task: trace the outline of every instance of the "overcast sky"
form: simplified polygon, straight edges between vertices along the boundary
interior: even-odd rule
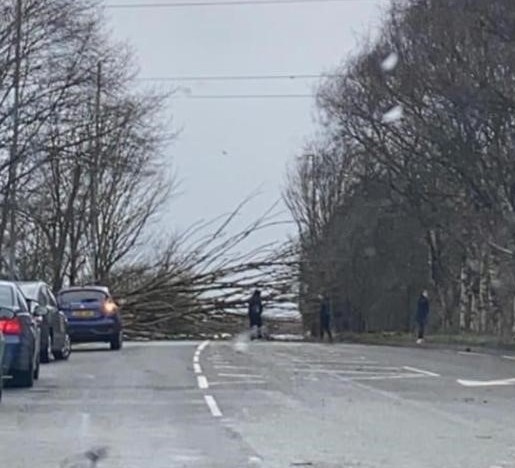
[[[178,8],[108,9],[107,14],[116,38],[128,40],[135,50],[142,77],[276,75],[317,74],[330,71],[356,48],[360,38],[377,30],[381,10],[388,0],[344,0],[318,4],[258,5]],[[189,99],[186,89],[170,101],[169,112],[173,117],[175,129],[182,129],[178,139],[169,150],[170,160],[178,172],[182,193],[167,207],[164,223],[180,230],[201,219],[209,219],[232,210],[244,197],[258,190],[260,194],[240,217],[240,223],[249,221],[280,198],[287,166],[315,131],[313,98]],[[164,84],[165,89],[177,86],[188,88],[191,95],[278,94],[311,94],[315,88],[316,80],[289,79],[282,81],[197,81]],[[283,227],[264,237],[281,237],[287,235],[287,228]],[[124,0],[123,3],[156,4],[155,0]],[[107,4],[122,3],[117,0],[108,0]]]

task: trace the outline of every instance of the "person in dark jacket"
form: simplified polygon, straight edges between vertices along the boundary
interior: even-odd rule
[[[321,300],[319,313],[320,329],[320,338],[323,342],[325,332],[327,334],[330,342],[333,342],[333,338],[331,330],[331,311],[329,298],[326,296],[320,296],[320,302]]]
[[[251,331],[254,332],[257,328],[257,337],[262,339],[262,317],[263,307],[261,297],[261,292],[256,289],[253,294],[249,301],[248,308],[248,312]]]
[[[429,305],[428,294],[427,290],[423,290],[418,300],[417,306],[416,319],[418,330],[417,340],[417,344],[423,343],[425,331],[426,326],[429,313]]]

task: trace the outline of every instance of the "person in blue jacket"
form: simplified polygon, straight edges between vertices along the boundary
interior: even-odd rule
[[[416,320],[418,329],[417,344],[421,344],[424,340],[425,330],[429,314],[429,303],[428,294],[427,290],[424,290],[419,297],[417,304]]]

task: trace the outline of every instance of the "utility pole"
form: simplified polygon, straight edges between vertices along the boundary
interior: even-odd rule
[[[92,256],[92,272],[93,280],[97,281],[99,263],[97,258],[98,252],[98,209],[97,205],[98,195],[98,170],[101,147],[101,141],[100,137],[101,127],[101,118],[100,114],[101,110],[102,73],[102,64],[100,59],[97,64],[96,79],[95,111],[95,134],[94,139],[95,143],[93,148],[91,174],[91,194],[91,206],[90,213],[91,217],[90,221]]]
[[[19,154],[19,110],[20,88],[21,50],[22,9],[22,0],[16,0],[15,25],[15,63],[13,79],[13,87],[14,91],[12,117],[13,117],[13,127],[12,142],[10,151],[10,155],[8,181],[8,189],[7,193],[8,201],[7,206],[10,211],[9,224],[9,278],[14,281],[16,278],[16,262],[15,258],[16,236],[16,195],[17,169]]]

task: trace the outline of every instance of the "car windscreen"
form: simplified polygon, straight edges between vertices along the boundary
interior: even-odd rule
[[[60,292],[57,299],[60,306],[66,306],[70,304],[77,303],[99,302],[107,298],[106,294],[102,291],[86,289],[79,290],[75,290],[65,291]]]
[[[0,307],[4,307],[11,308],[14,306],[13,289],[10,286],[6,285],[0,285]]]

